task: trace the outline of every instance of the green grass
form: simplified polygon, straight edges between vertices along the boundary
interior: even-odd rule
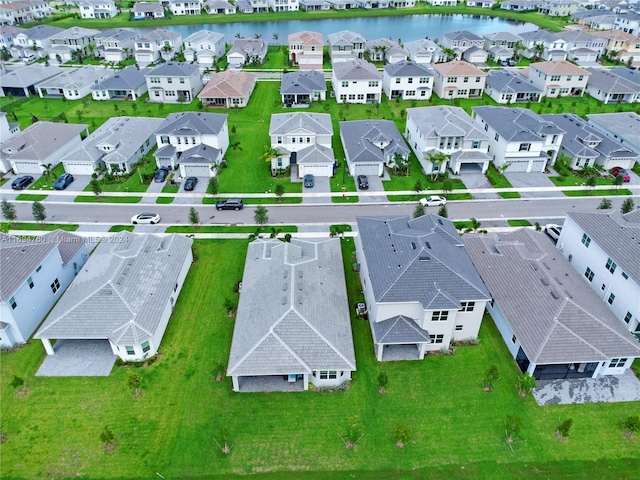
[[[29,194],[21,194],[17,195],[16,200],[23,201],[41,201],[45,200],[48,196],[49,195]]]
[[[163,196],[161,197],[157,197],[156,200],[155,204],[169,204],[173,202],[174,201],[174,197],[171,197]]]
[[[597,196],[620,195],[634,195],[630,190],[622,188],[616,189],[590,190],[580,190],[562,191],[563,195],[570,197]]]
[[[251,226],[239,225],[223,226],[208,225],[204,226],[200,226],[197,230],[191,226],[173,226],[169,227],[164,231],[167,233],[248,233],[252,234],[256,232],[257,226]],[[298,231],[297,226],[282,225],[272,226],[268,225],[264,228],[266,233],[270,233],[271,228],[276,228],[283,233],[294,233]]]
[[[48,179],[43,176],[41,176],[35,180],[33,184],[29,186],[28,190],[46,190],[53,191],[55,182],[59,176],[64,173],[64,167],[62,163],[61,163],[55,167]]]
[[[69,231],[75,231],[79,228],[79,224],[64,224],[48,223],[44,224],[23,222],[11,224],[4,222],[0,223],[0,231],[17,230],[33,230],[52,231],[58,229]]]
[[[115,368],[109,377],[37,377],[33,376],[45,355],[39,340],[11,353],[2,353],[0,384],[3,428],[8,438],[2,446],[3,477],[28,479],[81,477],[92,478],[151,478],[157,472],[166,478],[207,478],[230,479],[249,474],[258,480],[310,478],[360,479],[477,478],[592,478],[595,471],[598,478],[634,478],[640,466],[636,442],[625,439],[618,421],[633,412],[633,404],[619,403],[538,407],[531,397],[520,399],[515,390],[517,369],[491,319],[487,317],[480,330],[480,346],[458,347],[456,356],[428,356],[424,361],[378,363],[374,358],[369,323],[352,319],[357,368],[349,391],[334,394],[300,393],[233,394],[229,377],[217,384],[209,373],[218,361],[226,365],[234,322],[225,315],[224,298],[234,299],[233,286],[241,279],[247,242],[243,240],[194,241],[197,260],[190,271],[163,340],[158,361],[142,370],[142,395],[134,399],[126,385],[127,368]],[[354,244],[348,237],[342,243],[350,310],[363,299],[357,274],[352,271]],[[514,414],[523,419],[522,437],[527,440],[511,452],[503,440],[505,415]],[[356,415],[365,434],[355,450],[347,450],[338,437]],[[399,421],[410,425],[412,436],[407,448],[397,449],[390,435],[392,426]],[[490,394],[481,389],[481,378],[491,364],[499,365],[501,380]],[[553,436],[559,417],[575,420],[570,441],[560,442]],[[112,427],[118,446],[107,454],[98,437],[105,425]],[[232,445],[229,456],[223,456],[213,442],[224,427]],[[28,394],[19,398],[9,384],[14,374],[27,378]],[[378,393],[374,380],[382,369],[390,379],[385,395]]]
[[[528,220],[520,219],[510,219],[508,220],[507,221],[508,225],[514,227],[525,227],[532,226],[532,225]]]
[[[0,186],[4,185],[8,180],[9,182],[9,178],[4,176],[0,176]]]
[[[640,163],[636,163],[633,168],[633,171],[638,175],[640,175]],[[1,182],[0,184],[1,186]]]
[[[161,192],[164,193],[178,193],[180,188],[180,186],[178,185],[172,185],[166,184],[168,185],[163,186]]]
[[[493,187],[498,188],[513,188],[513,186],[507,178],[503,173],[497,170],[493,163],[489,163],[489,166],[485,174],[485,175]]]
[[[558,187],[571,186],[586,186],[587,178],[574,175],[569,176],[551,176],[547,177]],[[613,177],[608,177],[596,176],[596,185],[613,185]]]
[[[130,232],[133,231],[135,227],[132,225],[114,225],[107,231],[111,232],[115,232],[128,231]]]
[[[508,199],[514,199],[521,198],[521,195],[517,192],[499,192],[498,194],[501,198]]]
[[[331,198],[332,202],[335,203],[355,203],[359,202],[359,198],[358,196],[350,195],[344,195],[346,196],[335,197],[335,196]]]
[[[97,197],[94,195],[90,196],[86,195],[80,195],[74,198],[74,202],[83,203],[121,203],[128,204],[139,203],[143,198],[136,196],[134,197],[103,196]]]
[[[148,183],[141,182],[141,176],[136,170],[132,174],[118,179],[111,183],[101,180],[100,183],[103,192],[129,192],[142,193],[146,192],[150,184]],[[142,177],[152,175],[156,168],[156,164],[153,155],[155,148],[145,156],[145,160],[141,171]],[[84,190],[86,192],[92,192],[92,187],[89,183]]]

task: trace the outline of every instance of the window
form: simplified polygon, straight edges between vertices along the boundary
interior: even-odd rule
[[[368,84],[369,87],[378,87],[379,83],[378,81],[369,81]]]
[[[468,83],[469,78],[467,77],[463,77],[463,83]]]
[[[27,281],[27,285],[28,284],[30,289],[32,289],[34,287],[34,283],[32,279],[32,277],[28,277]]]
[[[584,274],[584,275],[588,280],[591,283],[594,277],[594,273],[588,266]]]
[[[436,311],[432,312],[432,321],[447,321],[448,319],[448,311]]]
[[[581,74],[578,78],[578,81],[583,81],[584,76],[582,75]]]
[[[512,335],[512,340],[511,338],[512,343],[514,343],[515,344],[517,340],[516,336],[514,335]]]
[[[320,370],[319,373],[319,377],[321,380],[336,379],[337,379],[337,371],[333,370]]]
[[[586,234],[583,234],[581,241],[581,243],[585,245],[585,247],[589,247],[591,241],[590,237]]]
[[[409,77],[408,80],[408,84],[412,84],[413,82],[413,77]]]
[[[572,77],[570,74],[569,76],[567,76],[566,80],[569,81],[571,81]]]
[[[498,133],[496,133],[494,138],[497,142],[498,141],[500,137]]]
[[[160,78],[158,77],[150,77],[150,83],[155,84],[159,84],[160,82]]]
[[[126,351],[128,355],[134,355],[135,353],[134,347],[132,346],[125,346]]]
[[[428,84],[429,82],[429,78],[427,77],[420,77],[419,82],[421,84]]]
[[[341,86],[343,87],[347,87],[349,86],[349,82],[347,81],[342,81]]]
[[[530,151],[531,144],[529,143],[521,143],[519,147],[519,151]]]
[[[364,100],[364,94],[358,94],[357,97],[358,100]]]
[[[405,94],[407,97],[411,97],[415,96],[416,92],[415,90],[407,90],[405,93]]]
[[[561,77],[560,75],[552,75],[549,81],[556,82],[560,81]]]
[[[447,77],[447,78],[446,82],[449,83],[456,83],[456,81],[457,77]]]
[[[469,312],[474,310],[475,304],[475,302],[471,301],[467,302],[461,302],[461,311]]]
[[[627,312],[624,318],[625,323],[628,324],[629,324],[632,317],[632,314],[629,312]]]
[[[184,84],[185,83],[185,79],[183,78],[179,78],[179,82],[180,84]]]
[[[401,78],[397,77],[395,79],[395,83],[398,84],[402,83],[401,82]]]
[[[36,273],[40,271],[42,267],[40,264],[36,269]]]
[[[615,299],[615,294],[613,293],[611,293],[607,301],[610,305],[612,305]]]
[[[613,358],[610,363],[609,366],[611,368],[617,368],[624,367],[628,359],[626,358]]]
[[[444,335],[442,334],[436,334],[438,335],[433,335],[431,336],[432,340],[432,343],[437,344],[442,344],[444,340]]]
[[[629,278],[627,273],[623,271],[621,274],[622,276],[625,280]]]
[[[14,297],[11,297],[8,302],[12,309],[15,309],[17,306],[17,302],[16,302]]]
[[[609,257],[605,267],[605,268],[613,274],[614,273],[617,266],[615,262],[610,258]]]
[[[277,160],[277,167],[279,167],[279,168],[283,166],[283,162],[281,157],[278,157]]]
[[[55,294],[60,288],[60,284],[57,277],[51,285],[52,292]]]
[[[455,328],[456,331],[462,331],[463,329],[463,325],[456,325]]]
[[[167,78],[167,83],[171,84],[172,82],[172,78],[170,77]]]
[[[476,83],[480,83],[481,81],[481,77],[476,77]]]
[[[148,341],[146,341],[142,343],[142,350],[144,354],[150,350],[150,346]]]
[[[471,145],[471,148],[474,149],[479,149],[481,144],[481,142],[479,141],[473,141]]]

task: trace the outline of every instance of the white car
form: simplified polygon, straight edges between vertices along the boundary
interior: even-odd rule
[[[431,196],[424,198],[420,199],[419,201],[421,205],[426,207],[431,206],[442,206],[446,204],[446,198],[445,198],[441,196],[437,196],[433,195],[435,196]]]
[[[160,216],[155,213],[141,213],[131,218],[132,224],[157,224],[160,220]]]
[[[560,236],[563,227],[559,225],[555,224],[547,224],[544,228],[544,232],[548,234],[555,242],[557,242]]]

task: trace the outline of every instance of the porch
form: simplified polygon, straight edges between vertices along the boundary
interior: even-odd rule
[[[234,385],[234,390],[240,392],[280,392],[301,391],[306,390],[306,375],[279,375],[251,376],[233,377]]]

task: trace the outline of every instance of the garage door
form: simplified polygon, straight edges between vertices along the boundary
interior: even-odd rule
[[[540,160],[532,162],[531,172],[544,172],[545,164],[546,166],[546,161],[544,160]]]
[[[529,165],[529,161],[510,161],[509,163],[508,172],[527,172],[527,171]]]
[[[180,168],[182,176],[185,177],[193,176],[198,177],[211,177],[211,170],[209,166],[205,165],[181,165]]]
[[[39,162],[16,161],[12,161],[12,168],[16,174],[41,174],[41,170]]]
[[[299,165],[299,174],[300,178],[307,174],[311,174],[315,176],[322,177],[331,177],[333,173],[333,166],[331,165],[322,164],[316,165],[311,164],[309,165]]]
[[[354,176],[361,175],[367,175],[378,176],[380,167],[378,163],[358,163],[360,164],[355,164],[354,169]]]
[[[92,164],[84,163],[64,163],[65,172],[70,173],[74,175],[90,175],[94,173],[94,168]]]

